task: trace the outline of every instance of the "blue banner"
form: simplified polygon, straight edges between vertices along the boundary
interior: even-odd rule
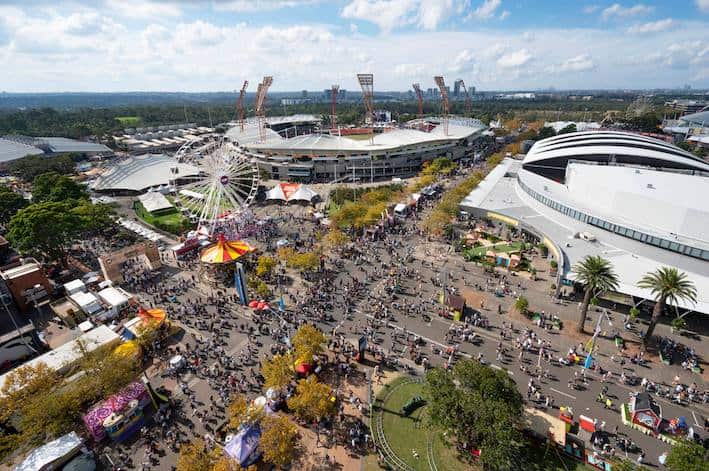
[[[234,280],[235,288],[239,297],[240,301],[242,305],[247,305],[248,301],[246,285],[246,276],[243,269],[243,265],[241,263],[237,263],[234,272]]]

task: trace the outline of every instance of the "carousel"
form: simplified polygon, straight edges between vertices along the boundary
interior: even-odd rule
[[[201,252],[200,259],[200,274],[203,274],[208,281],[212,283],[233,278],[234,263],[244,256],[253,252],[257,249],[244,240],[227,240],[223,234],[219,234],[215,244],[206,248]]]

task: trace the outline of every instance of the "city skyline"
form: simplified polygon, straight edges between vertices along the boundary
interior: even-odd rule
[[[709,0],[673,2],[542,2],[499,0],[362,0],[164,1],[148,2],[105,0],[94,2],[78,0],[57,4],[44,0],[21,3],[0,1],[0,60],[5,66],[0,88],[8,92],[77,92],[174,91],[197,92],[228,91],[239,88],[245,78],[254,83],[264,75],[274,75],[273,91],[321,90],[335,83],[348,90],[357,90],[356,72],[375,73],[375,91],[409,90],[412,82],[420,82],[425,89],[433,85],[432,75],[444,74],[451,87],[457,77],[479,90],[596,89],[641,89],[690,87],[709,88]]]

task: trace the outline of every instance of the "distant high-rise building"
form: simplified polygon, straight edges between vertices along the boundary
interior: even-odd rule
[[[462,79],[458,79],[454,82],[454,86],[453,95],[454,97],[458,97],[461,96],[461,89],[464,82]]]
[[[307,98],[308,96],[308,91],[306,90],[302,90],[301,95],[302,98]]]
[[[475,94],[476,89],[475,86],[471,86],[473,87],[470,87],[469,92],[471,96]]]

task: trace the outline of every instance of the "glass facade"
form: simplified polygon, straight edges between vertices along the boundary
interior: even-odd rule
[[[587,214],[564,205],[528,187],[518,176],[517,180],[519,185],[525,192],[538,201],[551,208],[572,218],[593,226],[606,230],[613,233],[639,241],[646,244],[662,248],[677,253],[700,259],[709,261],[709,250],[705,250],[674,241],[669,240],[658,237],[610,222]]]

